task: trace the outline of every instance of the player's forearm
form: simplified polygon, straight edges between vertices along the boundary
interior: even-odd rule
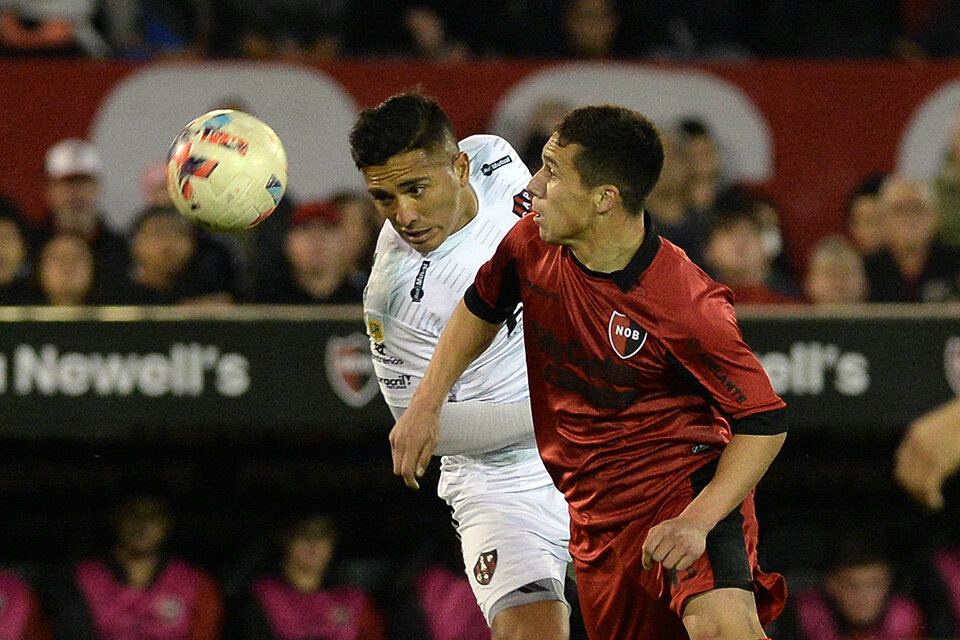
[[[490,346],[499,329],[499,325],[488,323],[470,312],[461,299],[441,335],[434,353],[421,381],[411,399],[410,406],[428,410],[439,410],[453,385],[472,362]]]
[[[786,437],[786,433],[770,435],[757,435],[735,434],[720,457],[716,472],[713,478],[683,512],[682,516],[695,522],[705,530],[712,530],[715,525],[738,506],[758,483],[780,450]]]

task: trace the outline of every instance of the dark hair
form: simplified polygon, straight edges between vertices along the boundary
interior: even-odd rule
[[[456,137],[447,114],[434,100],[421,94],[409,93],[393,96],[376,107],[362,110],[350,133],[351,154],[358,169],[385,164],[391,158],[399,154],[419,149],[434,150],[448,143],[456,146]]]
[[[884,180],[888,177],[887,173],[878,171],[865,176],[850,194],[847,199],[844,209],[844,219],[850,219],[854,204],[862,197],[868,197],[877,198]]]
[[[630,213],[639,214],[642,210],[646,199],[658,179],[663,166],[664,154],[659,134],[651,120],[638,112],[614,105],[584,106],[569,112],[557,126],[558,144],[562,146],[572,143],[582,146],[572,162],[585,186],[592,188],[605,184],[612,184],[618,188],[625,207]]]
[[[184,218],[172,204],[152,204],[139,211],[130,228],[130,235],[133,236],[140,232],[145,223],[149,220],[155,218],[170,218],[179,220],[183,222],[184,227],[189,229],[192,235],[196,235],[196,228]]]
[[[735,203],[730,202],[729,205],[722,208],[717,208],[709,218],[707,235],[712,236],[718,232],[727,230],[744,221],[750,223],[759,235],[763,230],[763,224],[756,210],[753,206],[735,206]]]

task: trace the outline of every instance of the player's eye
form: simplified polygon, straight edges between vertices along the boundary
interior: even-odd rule
[[[373,199],[376,204],[382,206],[388,206],[393,200],[393,196],[385,194],[378,194],[373,196]]]
[[[419,196],[423,194],[426,190],[426,185],[414,185],[408,190],[407,194],[414,196]]]

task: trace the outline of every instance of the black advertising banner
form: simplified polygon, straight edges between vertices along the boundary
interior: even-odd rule
[[[233,310],[228,317],[185,317],[183,310],[104,310],[102,318],[78,318],[43,312],[41,318],[0,323],[0,400],[4,434],[79,437],[117,437],[175,432],[253,433],[259,431],[283,431],[305,436],[318,431],[345,437],[365,428],[390,428],[389,414],[379,397],[360,311],[352,307],[325,311],[313,310]]]
[[[778,393],[787,401],[791,428],[899,429],[936,404],[960,393],[960,307],[931,305],[927,306],[873,306],[834,315],[798,309],[740,315],[740,325],[745,339],[759,358]]]
[[[105,309],[76,313],[47,310],[4,309],[0,314],[0,434],[8,436],[103,438],[199,433],[245,434],[276,432],[294,437],[367,435],[372,430],[387,432],[392,422],[378,391],[359,308],[337,307],[328,309],[242,308],[213,313],[178,309]],[[762,362],[777,391],[788,403],[792,428],[888,429],[901,427],[924,410],[960,392],[960,311],[956,307],[902,308],[883,307],[832,315],[806,311],[740,312],[740,323],[745,339]]]

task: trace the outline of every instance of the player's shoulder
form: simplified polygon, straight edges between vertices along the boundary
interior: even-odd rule
[[[687,332],[696,327],[729,317],[733,318],[732,294],[728,288],[715,281],[690,259],[682,249],[661,237],[659,249],[649,271],[650,280],[644,283],[649,302],[663,311],[658,314],[663,324],[674,325],[675,330]]]
[[[512,145],[504,139],[498,136],[490,134],[478,134],[466,138],[459,142],[461,150],[467,153],[471,163],[471,176],[473,180],[514,180],[529,181],[529,171]]]

